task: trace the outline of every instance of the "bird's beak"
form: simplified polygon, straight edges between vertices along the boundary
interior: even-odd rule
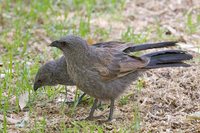
[[[59,48],[60,46],[60,42],[56,40],[57,41],[54,41],[48,46],[55,47]]]

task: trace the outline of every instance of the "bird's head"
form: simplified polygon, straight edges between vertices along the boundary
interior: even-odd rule
[[[54,62],[49,62],[47,63],[41,67],[39,69],[35,77],[34,85],[33,87],[35,91],[39,88],[43,86],[50,85],[51,85],[51,86],[55,84],[54,77],[54,68],[55,70]]]
[[[56,47],[63,51],[67,52],[71,51],[70,52],[76,51],[81,52],[81,50],[86,50],[88,47],[87,42],[81,38],[77,36],[72,35],[68,35],[68,36],[63,37],[58,40],[52,42],[49,46],[54,47]]]

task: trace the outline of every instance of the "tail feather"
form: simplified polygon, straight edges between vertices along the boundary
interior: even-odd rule
[[[149,63],[148,64],[145,68],[152,68],[169,67],[175,67],[182,66],[186,67],[191,66],[185,63],[182,62],[188,60],[189,60],[193,58],[192,55],[191,55],[184,51],[178,50],[166,50],[164,51],[160,51],[147,54],[146,54],[141,57],[146,57],[150,59]]]
[[[123,52],[128,53],[138,51],[150,49],[157,48],[167,47],[171,46],[175,46],[177,42],[175,41],[171,41],[169,42],[165,42],[153,43],[149,43],[138,45],[133,46],[129,47],[124,50],[123,51]]]
[[[181,63],[177,63],[163,64],[152,65],[148,65],[144,68],[147,69],[154,69],[158,68],[171,67],[190,67],[191,65],[185,63],[179,62]]]

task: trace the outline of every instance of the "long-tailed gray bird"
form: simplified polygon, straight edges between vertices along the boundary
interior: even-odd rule
[[[77,36],[69,35],[51,43],[50,46],[58,48],[63,51],[67,65],[67,69],[69,76],[83,92],[95,98],[94,103],[92,107],[89,115],[86,119],[93,119],[94,112],[97,106],[99,100],[111,100],[110,111],[108,121],[112,119],[114,107],[114,103],[115,99],[119,97],[130,84],[135,80],[136,80],[139,75],[146,70],[153,68],[180,66],[190,66],[182,62],[183,61],[192,59],[192,55],[191,55],[184,51],[178,50],[168,50],[150,53],[139,57],[127,54],[120,49],[105,48],[89,46],[86,41],[81,38]]]

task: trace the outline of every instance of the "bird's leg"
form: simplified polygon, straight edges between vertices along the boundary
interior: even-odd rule
[[[100,109],[102,105],[102,102],[100,101],[99,100],[97,108]]]
[[[95,99],[92,107],[90,111],[89,116],[85,119],[90,120],[94,118],[94,112],[97,107],[98,99]]]
[[[80,103],[85,95],[87,94],[85,93],[83,93],[78,99],[78,103],[76,104],[80,104]]]
[[[66,91],[65,101],[67,101],[68,89],[66,85],[65,88],[65,93]]]
[[[80,104],[83,98],[86,94],[87,93],[83,93],[80,97],[79,96],[77,102],[75,101],[67,101],[66,99],[66,103],[68,104],[71,104],[76,102],[77,105]],[[66,98],[67,100],[67,93],[68,95],[67,91],[67,87],[65,87],[66,93]]]
[[[114,108],[114,104],[115,100],[113,99],[111,99],[110,107],[110,111],[107,121],[111,121],[113,116]]]

